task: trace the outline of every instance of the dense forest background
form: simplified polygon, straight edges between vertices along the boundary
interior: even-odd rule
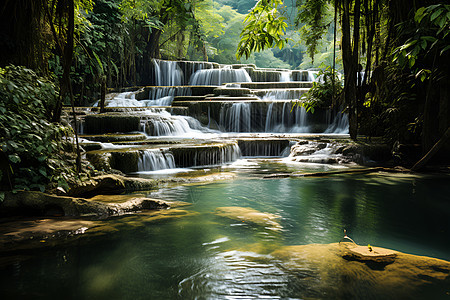
[[[260,67],[303,69],[332,65],[333,31],[331,27],[318,46],[318,53],[313,61],[306,53],[306,42],[301,38],[299,29],[305,25],[297,20],[297,2],[293,0],[286,1],[278,11],[289,20],[286,34],[291,40],[283,49],[271,48],[253,54],[247,59],[237,60],[236,51],[244,25],[244,18],[257,2],[240,0],[197,0],[185,1],[165,0],[161,1],[141,0],[79,0],[74,2],[75,9],[73,38],[74,42],[73,61],[71,75],[76,104],[85,105],[91,102],[98,95],[103,77],[108,87],[117,87],[137,85],[145,85],[148,77],[150,58],[157,58],[175,60],[198,60],[218,62],[222,64],[245,63],[253,63]],[[61,10],[65,6],[67,1],[39,1],[31,3],[27,1],[7,1],[6,8],[1,11],[5,14],[2,22],[3,32],[0,42],[5,48],[2,54],[1,65],[12,63],[27,66],[62,77],[63,65],[57,44],[56,40],[63,41],[66,18]],[[328,5],[323,12],[330,23],[332,19],[332,7]],[[338,65],[342,71],[341,59],[338,51]],[[20,45],[16,43],[32,43],[32,45]],[[32,23],[24,24],[31,19]]]
[[[36,164],[37,168],[31,176],[38,186],[42,176],[53,181],[51,175],[67,169],[59,160],[51,160],[60,148],[56,142],[65,129],[59,126],[63,105],[84,106],[95,102],[105,90],[148,84],[151,71],[152,58],[176,60],[194,60],[213,61],[224,64],[241,63],[253,63],[260,67],[300,69],[315,68],[323,69],[332,68],[331,77],[338,71],[343,74],[343,87],[338,89],[333,78],[333,85],[317,86],[316,95],[328,95],[327,105],[343,107],[350,119],[350,137],[355,140],[361,135],[382,137],[392,148],[400,163],[408,164],[408,145],[420,146],[423,155],[437,145],[442,148],[450,134],[449,88],[450,84],[450,6],[443,0],[280,0],[160,0],[4,0],[0,6],[0,110],[1,156],[6,163],[0,166],[1,174],[29,172],[29,164]],[[44,148],[47,152],[36,161],[37,156]],[[30,126],[30,122],[39,123],[42,127]],[[31,143],[29,135],[37,135]],[[312,101],[308,106],[313,107],[316,102]]]

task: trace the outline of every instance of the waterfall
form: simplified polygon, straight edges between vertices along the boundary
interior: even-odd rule
[[[308,126],[307,111],[302,107],[297,106],[291,111],[292,106],[291,102],[272,102],[267,109],[265,127],[265,132],[280,133],[286,132],[293,133],[307,133],[311,131]],[[280,104],[282,103],[281,114],[280,113]]]
[[[178,66],[176,61],[166,61],[162,60],[152,59],[152,62],[154,67],[156,86],[179,86],[183,85],[183,72]]]
[[[165,97],[170,96],[174,97],[177,96],[187,96],[191,95],[191,89],[188,87],[181,86],[171,87],[159,86],[157,87],[149,87],[149,98],[147,99],[156,100]]]
[[[201,145],[188,148],[170,148],[175,158],[176,165],[180,167],[191,167],[208,166],[221,165],[230,162],[236,161],[241,156],[241,152],[239,147],[236,142],[232,142],[234,143],[218,144]]]
[[[232,132],[251,132],[251,103],[245,102],[239,102],[237,103],[233,103],[231,106],[227,105],[222,106],[220,114],[220,120],[219,125],[227,131]]]
[[[147,149],[149,150],[144,150],[140,152],[140,156],[138,162],[138,172],[148,171],[152,171],[166,169],[171,169],[175,168],[175,162],[174,158],[172,154],[168,152],[165,153],[158,149]]]
[[[307,72],[308,74],[307,81],[316,81],[316,79],[318,72],[316,71],[308,70]]]
[[[265,89],[259,90],[255,93],[265,101],[280,100],[292,100],[299,99],[302,97],[304,93],[306,93],[308,89],[302,88],[296,88],[294,89]]]
[[[338,112],[334,117],[332,122],[328,122],[328,126],[324,133],[347,134],[348,134],[349,130],[349,124],[348,115],[344,113],[340,112]],[[330,111],[329,114],[331,113]]]
[[[152,59],[153,70],[151,82],[155,82],[158,86],[145,87],[133,92],[120,93],[105,103],[106,107],[120,107],[122,113],[125,106],[132,112],[140,117],[140,128],[150,136],[193,136],[206,133],[219,133],[208,128],[220,128],[222,132],[302,133],[319,132],[330,133],[348,133],[348,117],[344,114],[333,115],[329,111],[327,120],[322,109],[314,114],[307,114],[304,108],[296,106],[292,109],[292,101],[300,99],[309,88],[311,83],[294,82],[300,80],[317,81],[317,71],[308,70],[260,69],[246,65],[233,65],[221,66],[216,63],[180,61],[168,61]],[[164,106],[172,106],[177,108],[178,115],[172,115],[166,111],[149,111],[142,112],[135,107]],[[196,118],[209,125],[204,128]],[[253,82],[249,75],[258,78],[258,82]],[[193,86],[186,86],[189,79]],[[188,114],[193,117],[179,116],[182,114]],[[175,97],[179,97],[174,104],[173,101]],[[268,79],[276,81],[267,83]]]
[[[242,82],[252,82],[251,78],[245,69],[240,69],[222,68],[220,69],[214,69],[200,70],[194,73],[191,77],[190,81],[190,85],[215,85],[219,86],[225,83]]]
[[[172,116],[169,112],[165,111],[156,114],[148,113],[144,116],[141,122],[141,128],[147,135],[152,136],[181,136],[189,134],[192,135],[196,134],[209,133],[215,133],[216,131],[203,127],[199,121],[191,117],[183,116]]]
[[[150,106],[171,106],[174,98],[173,96],[163,96],[165,97],[160,97],[162,98],[151,100],[153,99],[146,100],[142,100],[138,102],[140,102],[144,105],[143,106],[149,107]]]
[[[124,93],[120,93],[113,98],[105,101],[105,107],[139,107],[144,106],[143,103],[135,99],[135,92],[122,92]],[[100,104],[98,103],[93,106],[97,106]]]
[[[174,97],[179,96],[187,96],[191,95],[191,91],[190,87],[179,86],[173,87],[159,86],[157,87],[149,87],[149,100],[141,100],[141,102],[145,103],[145,106],[171,106],[173,101]]]
[[[291,74],[291,72],[289,71],[282,71],[280,77],[280,82],[288,82],[292,81]]]
[[[271,132],[273,127],[272,123],[273,121],[273,115],[272,117],[273,107],[274,103],[272,101],[269,106],[267,110],[265,126],[265,132]]]
[[[243,156],[261,156],[265,157],[282,156],[288,156],[290,148],[290,144],[289,140],[283,139],[253,139],[255,140],[247,139],[243,139],[238,142]]]
[[[112,99],[106,101],[105,106],[108,107],[138,107],[161,106],[171,106],[171,105],[175,96],[190,96],[192,92],[190,87],[183,86],[171,87],[164,86],[160,87],[157,87],[146,87],[142,92],[142,90],[135,92],[127,92],[121,93],[117,95]],[[143,98],[142,93],[148,88],[148,99],[136,100],[136,93],[140,93]]]

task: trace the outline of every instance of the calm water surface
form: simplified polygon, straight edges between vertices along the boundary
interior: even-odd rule
[[[450,260],[450,182],[448,177],[421,177],[382,175],[359,175],[312,178],[261,179],[261,175],[280,170],[280,165],[256,160],[248,160],[224,171],[238,173],[236,179],[213,183],[178,186],[148,193],[149,197],[188,202],[193,205],[180,208],[188,212],[186,216],[155,221],[140,221],[138,216],[125,216],[103,221],[106,225],[122,224],[121,229],[102,236],[89,237],[89,229],[84,237],[68,245],[45,250],[24,251],[18,255],[29,259],[11,258],[11,262],[0,268],[0,290],[7,298],[151,299],[248,299],[257,298],[278,299],[325,298],[309,283],[303,283],[301,278],[288,272],[282,263],[271,258],[270,253],[283,246],[338,242],[343,236],[343,228],[359,245],[369,244],[415,254]],[[250,207],[261,212],[278,215],[282,230],[278,231],[218,216],[214,213],[217,207],[230,206]]]

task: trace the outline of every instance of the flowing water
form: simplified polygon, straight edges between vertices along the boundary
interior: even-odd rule
[[[203,112],[208,121],[217,125],[214,130],[204,127],[196,118],[168,113],[167,108],[147,108],[133,112],[140,117],[140,131],[146,134],[147,142],[154,142],[164,137],[170,144],[135,148],[125,145],[102,144],[103,148],[117,151],[126,146],[138,156],[135,176],[155,178],[175,177],[178,182],[196,182],[203,175],[219,175],[226,180],[164,187],[158,190],[145,192],[144,196],[166,200],[187,202],[189,205],[156,212],[144,212],[101,220],[90,220],[96,225],[71,233],[67,238],[55,239],[54,246],[4,253],[0,263],[0,293],[4,299],[34,298],[83,299],[385,299],[407,298],[414,295],[419,298],[432,299],[448,295],[450,288],[431,285],[417,294],[405,294],[401,291],[378,286],[375,273],[348,278],[343,275],[318,271],[317,266],[284,260],[275,253],[293,245],[338,243],[344,235],[343,229],[359,244],[389,248],[408,253],[450,260],[450,181],[448,177],[426,177],[387,174],[305,178],[264,179],[264,175],[294,171],[311,172],[346,167],[338,164],[342,158],[330,144],[308,154],[291,157],[289,151],[292,145],[300,153],[308,153],[310,144],[295,145],[286,138],[274,142],[272,133],[316,132],[313,116],[297,105],[293,110],[291,100],[301,97],[305,88],[260,90],[256,92],[262,101],[224,101],[214,112],[209,105]],[[107,106],[170,106],[176,96],[191,97],[194,90],[189,85],[219,85],[230,82],[239,87],[239,83],[253,81],[245,69],[234,69],[203,62],[169,62],[154,60],[154,87],[149,88],[149,100],[136,100],[133,93],[123,93],[108,102]],[[325,120],[319,120],[325,133],[348,133],[348,119],[345,114],[328,111]],[[279,72],[281,81],[289,82],[294,80],[293,72]],[[231,131],[236,138],[244,131],[247,137],[239,142],[226,140]],[[316,72],[307,71],[308,82],[316,80]],[[249,157],[253,155],[278,157],[274,158]],[[186,143],[185,148],[177,148],[178,143]],[[216,120],[211,120],[210,113],[216,113]]]
[[[0,290],[3,298],[114,299],[300,299],[306,298],[325,299],[333,298],[396,299],[403,295],[373,286],[363,291],[356,289],[348,294],[339,294],[339,287],[328,287],[336,293],[331,295],[319,284],[320,278],[313,266],[293,272],[289,263],[272,256],[272,252],[285,246],[337,242],[343,237],[343,228],[359,244],[380,246],[414,254],[423,255],[449,260],[450,200],[448,178],[381,175],[373,176],[345,176],[321,178],[305,178],[261,179],[262,175],[300,168],[286,165],[277,160],[245,159],[224,167],[222,171],[237,174],[235,179],[211,183],[170,187],[147,193],[150,197],[191,203],[187,206],[172,211],[173,218],[159,219],[148,213],[113,218],[101,221],[106,234],[98,236],[87,231],[76,241],[44,250],[21,251],[1,265]],[[277,217],[266,225],[241,221],[237,218],[225,218],[216,212],[219,207],[250,208]],[[424,292],[425,299],[432,299],[436,291],[432,289]]]

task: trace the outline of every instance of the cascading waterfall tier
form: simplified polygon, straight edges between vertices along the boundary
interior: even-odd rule
[[[311,130],[308,125],[308,115],[304,107],[297,105],[293,108],[293,103],[287,102],[282,103],[282,107],[278,102],[272,102],[269,106],[267,110],[265,126],[265,132],[282,133],[282,132],[297,133],[309,133]]]
[[[308,115],[303,107],[297,105],[292,109],[293,102],[289,101],[275,101],[271,102],[263,101],[249,101],[245,102],[223,103],[220,108],[219,127],[222,131],[231,132],[244,132],[289,133],[308,133],[312,130],[308,125]]]
[[[252,132],[251,123],[251,104],[248,102],[239,102],[237,103],[232,103],[231,106],[227,105],[224,105],[221,110],[219,124],[224,131],[233,132]]]
[[[211,166],[220,165],[235,161],[241,156],[240,148],[236,142],[229,142],[227,143],[214,143],[206,145],[199,145],[190,147],[182,148],[175,147],[170,150],[173,153],[177,167],[182,167],[180,168],[188,167]]]
[[[150,80],[150,84],[154,86],[183,86],[188,85],[190,79],[193,74],[200,70],[211,69],[216,69],[220,66],[216,63],[196,61],[171,61],[155,59],[152,59],[152,66],[153,68],[152,77]]]
[[[313,133],[348,133],[348,120],[345,114],[334,112],[312,114],[308,113],[300,106],[296,106],[291,110],[292,104],[289,100],[299,100],[311,86],[311,81],[316,80],[317,72],[311,71],[276,69],[262,69],[246,64],[225,66],[207,62],[169,61],[152,59],[154,86],[144,87],[135,92],[122,93],[107,102],[107,107],[134,107],[167,106],[179,107],[178,113],[188,115],[215,129],[225,132]],[[207,132],[198,121],[188,117],[174,116],[166,112],[155,112],[148,111],[140,114],[141,130],[152,136],[182,136]],[[264,81],[252,82],[249,72],[253,75],[267,73],[266,77],[275,80],[270,82]],[[135,121],[128,117],[129,123],[133,122],[133,129]],[[83,128],[88,134],[90,129]]]
[[[309,89],[307,88],[294,88],[292,89],[263,89],[255,91],[254,92],[255,95],[259,96],[262,100],[266,101],[277,100],[297,100],[301,98]]]
[[[164,152],[159,149],[149,149],[141,151],[141,155],[138,161],[138,172],[151,171],[167,169],[171,169],[175,168],[175,161],[173,155],[169,152]]]
[[[166,111],[160,113],[156,114],[148,114],[144,115],[141,119],[141,131],[145,132],[148,136],[178,136],[191,135],[216,132],[201,125],[199,121],[194,118],[185,116],[175,116]]]
[[[245,69],[240,69],[222,68],[219,69],[200,70],[193,74],[190,81],[190,85],[214,85],[219,86],[226,83],[243,82],[252,82],[251,78]]]
[[[182,71],[178,66],[176,61],[164,61],[153,59],[152,61],[154,69],[155,77],[155,86],[179,86],[183,85],[184,75]]]
[[[292,81],[292,75],[290,71],[282,71],[280,77],[280,82],[288,82]]]
[[[242,156],[263,156],[267,157],[282,156],[288,156],[290,152],[291,142],[286,139],[246,139],[238,140],[238,144],[242,154]]]

